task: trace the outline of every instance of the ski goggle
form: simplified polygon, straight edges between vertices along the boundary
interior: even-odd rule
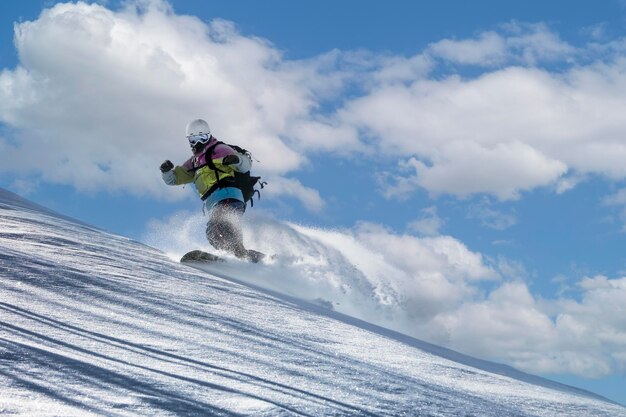
[[[187,136],[187,138],[191,147],[193,147],[199,143],[204,143],[208,142],[210,138],[210,134],[206,134],[203,133],[199,134],[194,134]]]

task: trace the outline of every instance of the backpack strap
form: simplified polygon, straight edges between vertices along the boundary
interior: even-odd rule
[[[194,172],[206,165],[207,166],[214,171],[219,172],[223,172],[216,167],[212,160],[212,156],[216,146],[224,143],[218,141],[206,149],[204,153],[205,157],[205,165],[198,165],[198,159],[199,155],[194,156],[193,161],[193,170]]]
[[[217,142],[209,147],[205,152],[205,161],[208,167],[214,171],[216,176],[216,180],[220,179],[219,178],[219,172],[225,173],[224,172],[226,171],[223,171],[217,168],[213,162],[213,158],[212,158],[214,150],[219,145],[224,143],[220,141],[217,141]]]
[[[218,145],[225,144],[224,142],[218,141],[212,145],[204,151],[206,164],[215,174],[216,182],[201,198],[204,202],[215,190],[229,186],[235,186],[233,177],[228,177],[220,179],[219,177],[219,173],[226,173],[226,171],[221,170],[217,168],[213,161],[212,157],[215,149]]]

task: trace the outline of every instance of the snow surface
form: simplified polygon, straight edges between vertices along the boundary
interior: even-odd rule
[[[626,416],[626,409],[591,393],[519,372],[512,368],[475,359],[352,318],[299,299],[246,284],[256,271],[249,265],[234,263],[204,267],[211,273],[180,264],[155,249],[67,219],[0,189],[0,414],[46,416],[98,415],[119,416],[131,415],[390,416]],[[259,266],[258,271],[270,272],[274,266]]]

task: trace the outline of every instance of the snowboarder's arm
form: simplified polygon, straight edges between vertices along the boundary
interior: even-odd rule
[[[190,183],[194,181],[194,173],[187,171],[184,167],[180,166],[176,166],[173,170],[173,175],[175,179],[175,183],[172,185],[178,185]]]
[[[252,160],[249,154],[245,154],[237,153],[237,155],[239,158],[239,163],[231,165],[236,171],[244,173],[250,171],[252,163]]]
[[[169,185],[176,185],[185,184],[193,182],[194,178],[193,173],[189,171],[183,166],[175,166],[169,161],[165,161],[161,166],[162,177],[164,182]]]
[[[214,154],[217,158],[213,160],[225,166],[227,165],[236,171],[244,173],[249,171],[251,169],[252,161],[250,156],[246,153],[240,153],[235,150],[226,144],[218,146],[214,152]],[[228,163],[224,163],[225,160]]]

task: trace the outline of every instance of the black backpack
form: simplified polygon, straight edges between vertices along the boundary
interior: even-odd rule
[[[261,190],[267,183],[261,180],[261,176],[252,176],[249,171],[243,173],[235,171],[234,176],[221,179],[215,184],[202,196],[202,200],[206,200],[211,193],[218,189],[228,187],[238,187],[242,192],[245,204],[249,202],[252,208],[254,204],[253,196],[256,194],[260,200],[260,190],[254,187],[258,184]],[[222,144],[229,146],[237,152],[251,157],[251,153],[247,150],[236,145],[232,145],[219,141],[209,147],[205,153],[212,156],[214,150],[217,145]],[[219,172],[223,172],[216,167],[213,163],[211,157],[206,158],[207,165],[216,172],[216,178],[219,178]]]

